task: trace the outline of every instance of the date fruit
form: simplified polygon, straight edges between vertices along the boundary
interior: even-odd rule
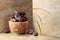
[[[34,36],[38,36],[38,33],[36,32],[33,33]]]

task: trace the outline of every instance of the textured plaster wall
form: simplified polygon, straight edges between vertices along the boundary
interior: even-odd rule
[[[33,9],[33,15],[36,15],[32,17],[35,18],[39,23],[41,29],[40,29],[42,34],[45,34],[45,35],[57,36],[60,37],[60,0],[33,0],[33,7],[34,9]],[[39,17],[36,16],[39,16]],[[37,25],[38,26],[37,24],[35,26]],[[39,18],[40,17],[40,18]],[[40,19],[41,19],[41,20]]]
[[[9,30],[8,25],[8,23],[10,15],[12,15],[13,14],[15,9],[19,11],[21,10],[26,12],[26,14],[29,20],[29,27],[32,27],[32,0],[0,0],[0,32],[4,32],[5,30]]]

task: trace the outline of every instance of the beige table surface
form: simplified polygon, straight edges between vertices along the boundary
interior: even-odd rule
[[[21,35],[9,34],[0,34],[0,40],[60,40],[60,38],[59,37],[55,37],[42,35],[37,36],[29,35]]]

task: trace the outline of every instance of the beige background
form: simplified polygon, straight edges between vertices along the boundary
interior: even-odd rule
[[[0,32],[4,32],[5,30],[9,30],[8,25],[8,23],[10,15],[12,15],[14,13],[15,9],[19,11],[25,11],[27,16],[29,20],[29,27],[32,27],[32,0],[0,0]]]
[[[57,36],[57,37],[60,37],[60,0],[33,0],[33,7],[34,8],[33,11],[34,12],[33,15],[35,15],[35,16],[33,16],[39,23],[40,24],[41,32],[42,34],[45,34],[45,35]],[[39,17],[36,16],[39,16]],[[39,17],[41,17],[39,18]],[[41,18],[41,20],[40,19]],[[36,26],[36,25],[35,25]],[[37,26],[38,26],[38,25]]]

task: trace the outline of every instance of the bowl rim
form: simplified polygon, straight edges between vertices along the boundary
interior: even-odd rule
[[[24,23],[29,21],[25,21],[23,22],[13,22],[16,23]],[[7,22],[11,22],[13,21],[9,21]]]

